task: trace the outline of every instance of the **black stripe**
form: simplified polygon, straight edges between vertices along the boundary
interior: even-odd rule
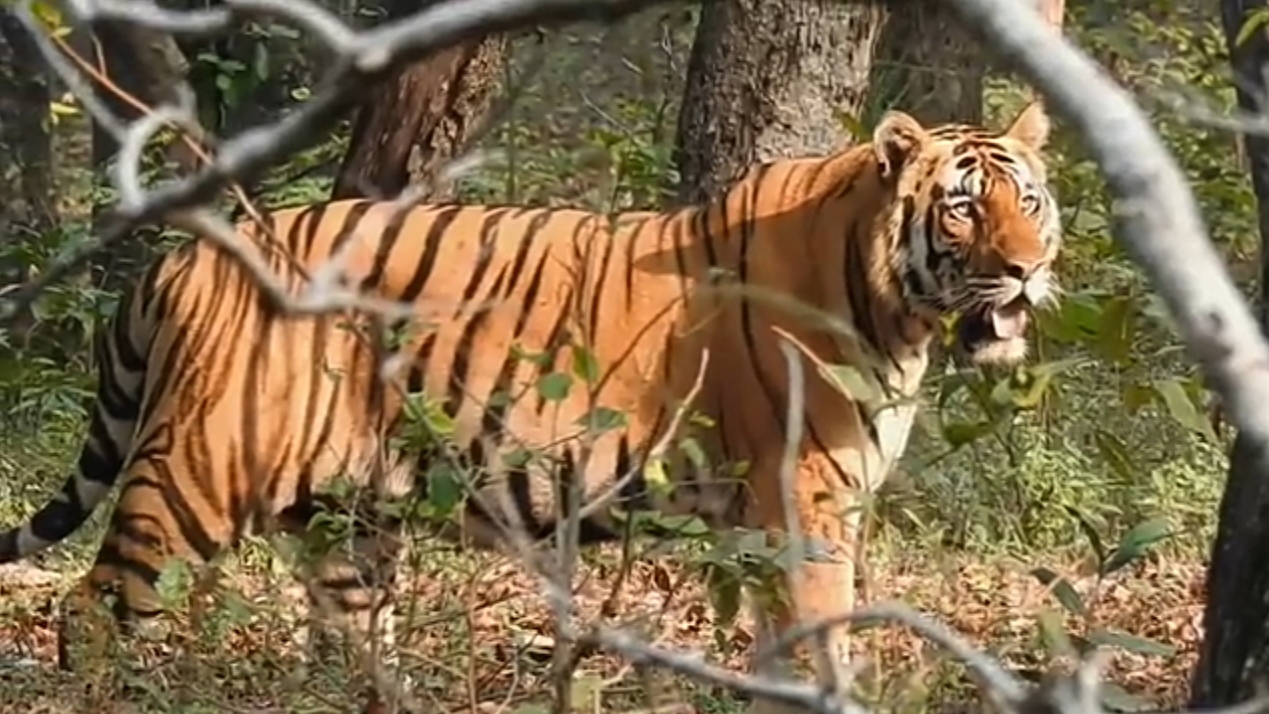
[[[756,337],[754,333],[751,299],[746,295],[741,294],[741,308],[742,334],[745,346],[749,354],[749,361],[757,380],[768,403],[771,413],[782,433],[787,429],[777,393],[768,381],[767,376],[759,363],[759,354],[756,347]],[[741,214],[745,217],[740,224],[741,232],[741,244],[738,265],[739,281],[742,287],[748,285],[750,249],[754,231],[753,223],[748,218],[752,213],[749,193],[741,193]]]
[[[557,318],[548,335],[537,371],[539,379],[552,371],[559,350],[570,340],[565,325],[571,311],[568,306],[572,298],[571,289],[557,309],[558,311]],[[535,415],[542,416],[546,406],[546,402],[541,392],[536,391]]]
[[[616,242],[610,234],[605,233],[597,235],[595,239],[603,243],[598,277],[592,282],[593,288],[587,326],[588,330],[585,338],[593,344],[597,342],[598,328],[601,311],[601,304],[605,291],[608,270],[611,264],[612,253]]]
[[[534,244],[539,233],[548,222],[551,217],[551,213],[547,211],[538,211],[529,222],[513,260],[509,279],[504,297],[509,297],[518,285],[522,277],[527,258]]]
[[[470,276],[463,290],[461,301],[455,308],[454,317],[457,318],[461,312],[474,297],[496,251],[494,247],[495,233],[499,229],[504,218],[515,209],[503,208],[487,210],[479,231],[479,245]]]
[[[413,302],[422,292],[434,268],[443,241],[451,224],[465,208],[457,205],[442,209],[433,219],[424,239],[425,250],[416,271],[399,297],[403,302]]]
[[[373,291],[378,292],[383,282],[384,274],[394,249],[400,237],[405,222],[412,211],[406,210],[393,210],[389,221],[382,232],[377,238],[378,243],[370,272],[361,283],[362,291]]]
[[[707,211],[700,211],[694,218],[695,228],[697,240],[700,241],[705,251],[707,263],[707,272],[710,276],[711,284],[719,280],[715,270],[719,265],[716,249],[714,243],[715,237],[709,227]],[[725,223],[722,228],[726,231],[727,227]]]
[[[531,534],[538,534],[543,530],[543,526],[535,517],[530,487],[530,476],[523,467],[509,469],[507,476],[507,481],[512,501],[515,506],[525,532]]]
[[[463,401],[464,389],[470,378],[472,350],[478,335],[487,321],[490,314],[489,309],[482,309],[468,320],[462,331],[455,349],[449,384],[448,396],[450,408],[457,414]],[[501,285],[507,276],[507,268],[503,267],[489,292],[495,294],[499,292]]]
[[[674,259],[677,273],[680,278],[681,291],[685,296],[687,292],[687,278],[691,275],[687,250],[690,243],[691,237],[682,224],[678,223],[672,233]]]

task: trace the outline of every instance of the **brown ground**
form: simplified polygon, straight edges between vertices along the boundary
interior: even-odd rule
[[[148,670],[144,677],[161,692],[140,697],[141,706],[126,705],[113,694],[90,689],[88,679],[57,674],[49,603],[54,585],[34,571],[0,572],[0,711],[74,712],[197,711],[194,702],[217,703],[204,711],[338,711],[346,686],[335,685],[334,694],[322,694],[286,678],[296,668],[277,618],[267,614],[248,625],[230,626],[219,640],[203,633],[185,642],[184,656]],[[474,698],[481,713],[516,712],[519,703],[542,695],[549,654],[533,653],[533,641],[550,637],[550,618],[536,582],[510,563],[490,557],[435,571],[416,581],[414,603],[420,608],[410,645],[422,675],[420,693],[450,712],[469,708]],[[1036,614],[1057,604],[1021,564],[999,559],[988,563],[949,558],[876,565],[872,592],[903,600],[958,630],[979,647],[988,647],[1026,677],[1043,668],[1037,656]],[[1177,649],[1174,656],[1149,656],[1115,651],[1107,677],[1155,707],[1174,708],[1183,705],[1200,632],[1204,566],[1156,559],[1117,575],[1090,608],[1101,626],[1166,643]],[[691,574],[644,561],[634,567],[617,610],[621,621],[636,624],[663,646],[688,649],[708,648],[711,659],[741,669],[751,635],[744,619],[738,628],[716,636],[704,587],[687,579]],[[934,650],[905,629],[890,628],[865,632],[861,640],[886,686],[872,692],[886,709],[930,711],[972,695],[965,680],[934,660]],[[578,683],[610,680],[602,695],[603,711],[622,711],[642,680],[626,675],[616,658],[600,655],[582,661]],[[611,589],[613,567],[600,565],[587,568],[576,599],[584,617],[594,617]],[[701,711],[710,691],[696,687],[694,700],[666,680],[658,701],[693,701],[679,711]],[[276,589],[255,578],[234,583],[251,602],[277,604]],[[1076,587],[1088,598],[1092,581],[1075,580]],[[1068,617],[1066,626],[1073,632],[1087,631]],[[733,711],[720,696],[717,711]],[[11,664],[28,657],[25,666]]]

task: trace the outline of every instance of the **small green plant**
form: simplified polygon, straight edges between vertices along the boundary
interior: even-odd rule
[[[1037,566],[1031,570],[1032,576],[1048,589],[1055,602],[1078,626],[1068,627],[1063,624],[1063,619],[1051,610],[1041,612],[1037,618],[1037,633],[1044,649],[1052,659],[1072,656],[1083,658],[1096,650],[1107,648],[1121,650],[1144,656],[1171,657],[1177,653],[1174,647],[1137,635],[1101,625],[1098,609],[1101,594],[1112,577],[1146,557],[1156,546],[1175,534],[1167,518],[1160,517],[1144,521],[1123,532],[1113,548],[1108,548],[1103,537],[1089,518],[1075,508],[1067,509],[1087,540],[1093,565],[1093,580],[1084,594],[1067,578],[1047,567]],[[1112,682],[1108,682],[1103,695],[1108,706],[1117,706],[1127,703],[1142,703]]]

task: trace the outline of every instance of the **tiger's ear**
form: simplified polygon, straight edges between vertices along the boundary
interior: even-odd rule
[[[883,180],[892,180],[909,160],[922,149],[929,139],[929,135],[917,120],[908,114],[897,110],[885,112],[875,129],[872,143],[880,174]]]
[[[1007,137],[1014,139],[1031,148],[1038,151],[1046,145],[1051,131],[1051,123],[1050,118],[1042,103],[1037,100],[1030,103],[1019,113],[1005,133]]]

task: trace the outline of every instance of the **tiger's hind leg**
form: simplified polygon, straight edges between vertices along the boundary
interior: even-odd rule
[[[167,459],[153,454],[128,465],[121,491],[92,568],[61,604],[58,637],[59,667],[80,672],[102,657],[114,667],[111,651],[116,644],[163,647],[168,644],[169,623],[165,615],[165,601],[158,589],[159,578],[174,561],[183,561],[196,570],[212,560],[222,549],[233,528],[214,509],[193,513],[175,485]]]
[[[766,597],[751,598],[751,602],[764,604],[755,612],[759,633],[754,653],[765,653],[794,627],[808,625],[848,613],[854,608],[857,546],[861,531],[862,517],[857,491],[842,483],[837,469],[827,462],[827,457],[813,454],[801,457],[792,490],[794,504],[806,552],[795,581],[783,577],[788,600],[773,603]],[[820,640],[807,638],[777,655],[753,661],[753,669],[760,674],[789,677],[795,669],[812,670],[821,682],[847,686],[850,640],[846,626],[831,627]],[[777,469],[773,464],[766,479],[750,478],[753,498],[746,519],[749,525],[773,533],[788,533]],[[763,699],[754,699],[750,714],[771,714],[802,711],[794,707]],[[826,646],[826,658],[811,651],[821,643]]]

